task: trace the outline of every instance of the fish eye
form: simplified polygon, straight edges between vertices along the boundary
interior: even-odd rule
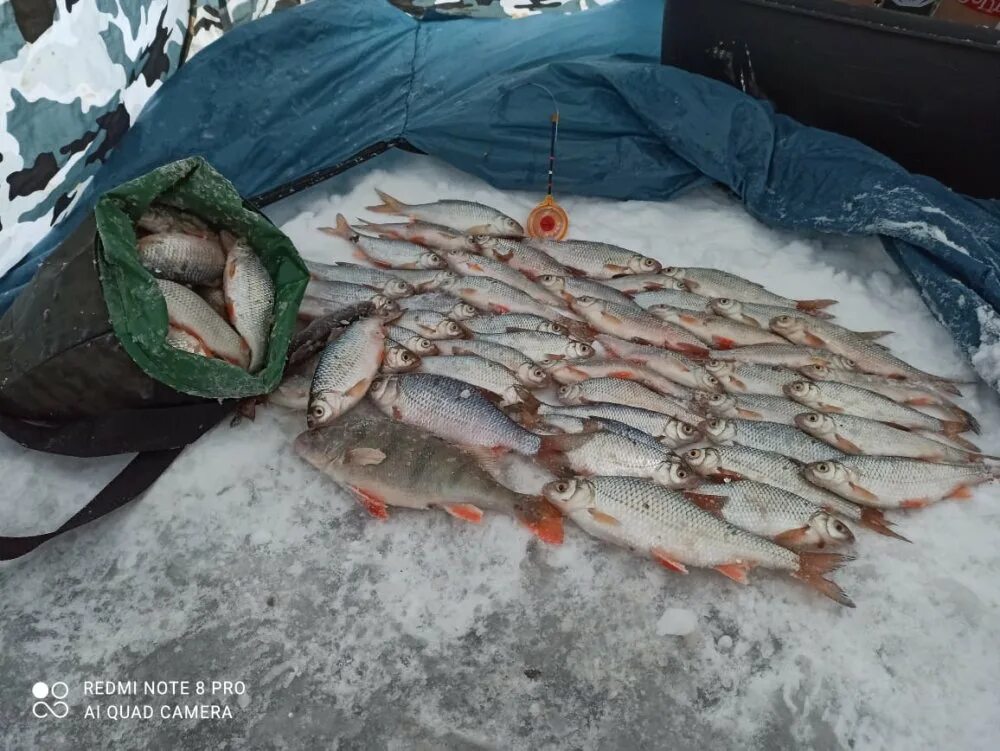
[[[540,276],[540,281],[547,284],[554,282],[556,277],[550,274]]]
[[[835,521],[833,525],[835,531],[842,533],[847,531],[844,525],[838,521]]]
[[[677,267],[669,266],[665,268],[664,267],[663,271],[668,274],[672,274],[676,272],[678,269]]]
[[[790,316],[785,315],[777,316],[777,320],[782,323],[788,323],[792,320]]]
[[[645,268],[650,268],[654,267],[657,262],[650,258],[642,258],[641,265]]]
[[[822,462],[817,465],[817,470],[822,473],[828,472],[830,468],[829,464]]]
[[[568,484],[565,482],[561,482],[556,485],[556,490],[560,492],[566,492],[568,489]]]
[[[700,453],[700,449],[692,449],[686,452],[686,456],[691,459],[695,459],[699,457]]]
[[[719,381],[714,375],[708,374],[705,381],[708,385],[715,386],[719,385]]]
[[[819,421],[819,416],[816,414],[809,414],[806,419],[808,422],[815,423]]]
[[[315,416],[322,416],[323,412],[324,412],[323,408],[319,406],[316,406],[312,408],[311,413]]]
[[[577,301],[582,304],[590,304],[594,302],[594,298],[589,296],[582,296],[578,298],[577,297]]]
[[[725,400],[726,396],[722,394],[716,394],[709,397],[709,403],[714,404],[720,404]]]
[[[544,378],[544,372],[542,368],[535,366],[531,371],[531,375],[536,378]]]
[[[682,424],[680,429],[681,433],[685,435],[689,435],[693,434],[694,430],[690,425],[686,424]]]
[[[731,304],[733,302],[728,298],[720,298],[719,297],[718,302],[720,305],[727,306]]]
[[[675,475],[676,473],[676,477],[683,480],[684,478],[685,480],[688,475],[688,474],[685,470],[681,469],[677,469]]]

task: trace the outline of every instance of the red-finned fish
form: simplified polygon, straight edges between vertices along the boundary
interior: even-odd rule
[[[641,365],[682,385],[693,389],[720,392],[722,387],[718,379],[698,363],[678,353],[654,346],[629,341],[606,334],[599,334],[596,338],[597,343],[608,355],[632,364]]]
[[[493,237],[484,235],[476,235],[472,239],[484,256],[503,262],[531,279],[536,279],[545,274],[570,275],[580,273],[567,268],[533,245],[525,240]]]
[[[275,297],[274,283],[259,257],[246,241],[223,231],[219,236],[227,252],[223,282],[223,289],[228,320],[251,348],[251,356],[248,371],[253,374],[265,365],[272,322]]]
[[[383,361],[385,332],[381,321],[369,318],[354,322],[339,337],[328,343],[321,354],[311,384],[307,423],[311,429],[329,424],[356,405],[365,396]]]
[[[196,293],[184,286],[167,280],[157,279],[157,283],[164,298],[170,325],[197,338],[212,355],[245,369],[250,363],[250,348],[241,336]]]
[[[661,264],[656,260],[619,246],[606,243],[578,240],[553,240],[537,238],[531,238],[528,242],[545,252],[561,264],[593,279],[607,279],[624,274],[635,274],[654,273],[660,270]]]
[[[366,233],[373,233],[386,238],[403,240],[446,252],[456,251],[479,252],[478,247],[467,234],[447,226],[419,221],[395,223],[374,223],[359,219],[357,226]]]
[[[576,405],[584,403],[613,403],[657,411],[694,426],[701,422],[703,418],[682,402],[658,393],[634,381],[608,377],[588,379],[578,383],[563,385],[556,391],[559,401],[568,405]]]
[[[779,344],[783,341],[781,337],[767,330],[745,324],[712,314],[676,308],[668,305],[652,305],[647,308],[648,312],[656,317],[673,324],[683,329],[715,349],[732,349],[740,347],[767,344]]]
[[[446,263],[440,255],[422,246],[404,241],[369,237],[355,232],[342,215],[338,214],[336,218],[336,227],[319,227],[320,231],[346,240],[355,247],[355,257],[360,260],[365,260],[382,269],[446,269]]]
[[[584,296],[574,300],[571,307],[598,331],[627,340],[633,340],[674,350],[694,357],[703,358],[708,356],[709,350],[699,339],[682,329],[663,321],[641,309],[623,306],[604,300]]]
[[[498,210],[480,203],[461,200],[442,200],[431,203],[410,205],[403,203],[384,192],[376,189],[378,196],[382,200],[382,204],[366,207],[371,212],[406,216],[413,220],[443,225],[463,232],[468,235],[480,234],[504,237],[522,237],[524,233],[523,227],[514,219]]]
[[[415,290],[412,284],[390,272],[383,269],[343,262],[332,264],[325,264],[313,261],[303,260],[313,279],[326,282],[340,282],[364,285],[372,288],[391,299],[405,298],[414,294]]]
[[[594,359],[542,361],[542,365],[555,381],[561,384],[577,383],[593,378],[609,377],[635,381],[663,395],[689,401],[694,395],[694,391],[643,366],[632,364],[615,359]]]
[[[744,302],[778,306],[806,311],[820,310],[835,304],[836,300],[827,299],[797,300],[781,296],[771,292],[761,285],[750,281],[734,274],[717,269],[700,267],[668,267],[662,270],[665,275],[684,281],[691,291],[709,298],[728,298]]]
[[[445,259],[449,266],[456,274],[466,277],[484,277],[498,281],[516,289],[542,304],[558,307],[562,305],[562,300],[539,283],[531,279],[502,261],[480,255],[475,255],[462,251],[446,254]]]

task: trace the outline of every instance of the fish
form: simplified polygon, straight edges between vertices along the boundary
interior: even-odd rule
[[[461,231],[469,235],[483,234],[492,236],[520,238],[524,236],[524,229],[516,220],[500,211],[480,203],[461,200],[441,200],[430,203],[408,205],[380,190],[375,190],[383,203],[366,208],[371,212],[406,216],[412,220],[442,225]]]
[[[625,275],[601,281],[605,285],[635,297],[640,293],[648,291],[657,291],[661,290],[690,292],[686,284],[681,280],[666,275],[661,272]],[[702,310],[707,301],[702,297]]]
[[[843,451],[788,424],[752,420],[715,418],[704,421],[698,427],[708,440],[717,445],[737,444],[753,448],[782,454],[799,462],[807,463],[824,459],[835,459],[844,455]]]
[[[312,378],[318,363],[318,354],[304,364],[301,370],[286,374],[276,389],[267,395],[267,403],[273,405],[297,411],[307,411],[308,407]]]
[[[667,450],[658,445],[651,446],[638,443],[618,434],[601,430],[581,433],[543,436],[536,460],[557,476],[614,476],[643,477],[673,488],[695,488],[702,480],[695,474],[670,461]]]
[[[336,227],[319,227],[321,232],[344,239],[355,247],[354,257],[360,260],[368,261],[377,267],[385,269],[444,269],[448,266],[440,255],[420,245],[405,241],[377,238],[361,235],[353,230],[342,214],[336,216]]]
[[[209,304],[218,314],[224,318],[227,316],[225,295],[221,287],[200,286],[194,288],[197,294]]]
[[[540,388],[549,384],[550,378],[543,368],[519,351],[511,347],[480,339],[440,340],[436,344],[442,355],[475,355],[500,364],[515,374],[522,384],[530,388]]]
[[[692,389],[716,392],[722,392],[722,387],[718,379],[698,363],[678,353],[654,346],[628,341],[611,335],[597,334],[596,341],[609,356],[618,358],[631,364],[641,365],[681,385]]]
[[[446,252],[457,251],[478,252],[478,247],[466,233],[443,225],[420,221],[415,221],[396,223],[374,223],[359,219],[357,226],[366,233],[376,234],[381,237],[406,241]]]
[[[210,358],[212,354],[197,337],[185,331],[170,325],[169,324],[166,339],[166,343],[172,347],[187,353]]]
[[[683,492],[669,489],[648,480],[624,477],[558,479],[543,487],[544,496],[589,534],[651,557],[667,569],[679,573],[687,573],[687,566],[713,568],[734,581],[746,583],[748,570],[758,566],[787,572],[841,605],[853,607],[854,603],[837,584],[825,576],[849,560],[846,556],[822,552],[796,552],[739,528],[690,502]]]
[[[884,376],[856,371],[835,369],[820,365],[812,365],[799,368],[799,372],[811,380],[822,381],[836,381],[873,391],[900,403],[915,407],[924,406],[938,407],[964,416],[971,424],[975,422],[970,415],[941,393],[941,384],[911,379],[900,380]],[[962,396],[953,386],[946,392]]]
[[[419,372],[453,378],[473,386],[499,398],[499,406],[509,406],[517,404],[523,404],[533,411],[537,411],[538,401],[523,384],[514,372],[495,362],[472,354],[425,358],[421,363]]]
[[[727,483],[718,490],[719,495],[710,495],[711,491],[692,491],[684,494],[686,499],[703,509],[718,516],[734,526],[773,541],[782,546],[794,549],[815,548],[853,544],[855,536],[848,526],[835,516],[819,508],[814,504],[794,494],[767,484],[744,480]]]
[[[528,294],[503,282],[487,277],[470,277],[466,276],[445,285],[441,288],[478,309],[496,314],[516,313],[529,314],[552,320],[557,320],[563,317],[563,311],[538,301]]]
[[[705,298],[685,290],[665,289],[660,289],[649,291],[644,291],[634,294],[632,298],[633,302],[643,308],[648,309],[653,306],[667,305],[677,309],[699,312],[705,312],[708,302]]]
[[[209,286],[220,286],[226,258],[222,247],[216,237],[203,237],[177,232],[148,234],[138,240],[137,250],[140,263],[155,276],[180,283]]]
[[[577,273],[557,262],[544,252],[526,241],[493,237],[482,235],[477,235],[472,238],[484,257],[501,261],[531,279],[536,279],[545,274],[560,275],[576,275]]]
[[[360,415],[354,411],[330,426],[304,432],[296,439],[294,449],[299,456],[338,482],[345,484],[373,517],[387,519],[389,506],[416,509],[439,508],[457,518],[472,522],[480,522],[484,511],[498,512],[514,517],[540,539],[553,545],[563,541],[563,522],[560,513],[543,498],[516,493],[499,484],[482,464],[489,464],[489,457],[480,457],[414,427],[378,416]]]
[[[400,326],[394,325],[386,326],[386,332],[388,339],[407,349],[420,357],[437,355],[439,351],[438,344],[410,330]]]
[[[787,313],[787,307],[781,306],[743,302],[729,298],[710,298],[709,303],[710,310],[718,315],[761,328],[767,329],[770,321],[773,317]],[[803,311],[804,314],[821,319],[831,319],[832,315],[822,310]]]
[[[782,343],[781,337],[767,330],[737,322],[730,319],[712,314],[682,309],[664,305],[653,305],[646,308],[649,314],[680,327],[702,341],[716,349],[731,349],[747,346]]]
[[[377,375],[385,355],[384,343],[385,333],[382,321],[368,317],[350,324],[339,337],[328,343],[321,353],[311,384],[307,420],[308,428],[315,428],[330,424],[361,401]]]
[[[215,239],[215,234],[204,220],[190,213],[166,205],[153,203],[149,206],[136,222],[138,228],[151,234],[178,233],[198,237]]]
[[[554,413],[544,416],[544,426],[553,427],[564,433],[582,433],[603,430],[626,438],[645,447],[661,449],[666,445],[652,435],[616,420],[590,416],[576,416],[560,413]],[[695,435],[685,445],[695,442],[701,436],[695,431],[690,431]],[[667,458],[676,459],[672,454]]]
[[[475,338],[515,348],[536,362],[548,359],[575,359],[592,357],[595,349],[590,345],[565,336],[550,333],[531,331],[512,331],[507,333],[491,334],[478,334]]]
[[[463,326],[449,317],[435,311],[423,310],[406,310],[395,322],[397,326],[411,330],[424,337],[431,340],[460,338],[468,334]]]
[[[554,415],[578,418],[582,420],[596,420],[620,423],[651,436],[659,443],[668,448],[677,448],[701,441],[704,436],[692,425],[652,410],[611,403],[588,403],[577,405],[562,405],[556,406],[543,404],[539,406],[538,414],[544,418]],[[635,440],[634,436],[628,436]]]
[[[429,293],[421,293],[398,301],[402,310],[425,310],[439,313],[457,322],[462,322],[476,317],[480,312],[470,305],[449,294],[440,292],[433,292]]]
[[[313,261],[303,260],[313,279],[325,282],[343,282],[371,287],[392,300],[407,297],[415,293],[415,289],[411,283],[382,269],[344,262],[333,264],[325,264]]]
[[[784,386],[785,395],[813,411],[851,414],[903,427],[929,430],[950,434],[962,433],[967,427],[964,422],[942,420],[894,401],[874,392],[832,381],[820,382],[800,380]]]
[[[528,242],[549,255],[562,265],[593,279],[607,279],[624,274],[633,274],[654,273],[660,271],[662,265],[654,259],[619,246],[606,243],[571,239],[563,240],[554,240],[538,238],[531,238]]]
[[[806,480],[801,473],[802,465],[787,457],[777,453],[736,445],[705,448],[690,448],[684,451],[680,458],[693,470],[704,477],[723,481],[750,480],[774,486],[799,496],[832,513],[860,524],[880,534],[907,540],[891,529],[892,525],[879,510],[860,506]]]
[[[484,277],[496,280],[516,289],[540,303],[558,307],[562,305],[562,299],[547,289],[544,285],[529,278],[504,262],[480,255],[474,255],[463,251],[446,254],[445,259],[451,269],[460,276]]]
[[[961,463],[982,460],[982,455],[948,445],[932,439],[923,434],[900,429],[876,420],[845,414],[829,414],[818,412],[806,412],[795,417],[797,427],[803,431],[847,454],[858,454],[907,457],[932,462]],[[812,461],[835,457],[815,457]]]
[[[381,372],[388,373],[398,373],[415,371],[421,366],[422,360],[410,350],[386,338],[384,342],[384,355],[381,367]]]
[[[635,304],[629,296],[624,293],[596,281],[580,277],[546,274],[538,277],[538,283],[546,289],[554,297],[558,300],[569,303],[579,297],[587,296],[610,301],[627,307]]]
[[[812,311],[824,309],[836,303],[836,300],[828,299],[797,300],[781,296],[771,292],[761,285],[750,281],[734,274],[717,269],[700,267],[668,267],[662,270],[665,275],[684,281],[691,291],[709,298],[729,298],[743,302],[772,305],[804,311]]]
[[[784,386],[801,379],[800,372],[779,366],[764,365],[734,361],[710,360],[705,363],[705,369],[717,378],[726,392],[737,394],[750,393],[784,397]]]
[[[888,350],[864,336],[840,327],[833,328],[829,322],[797,316],[785,315],[773,318],[769,323],[770,329],[791,341],[825,349],[853,361],[855,370],[901,379],[912,378],[924,381],[947,384],[951,380],[918,369],[891,354]],[[822,327],[822,334],[817,333]]]
[[[541,364],[555,381],[561,384],[579,383],[591,378],[609,377],[635,381],[661,394],[685,400],[693,399],[694,391],[671,380],[641,365],[635,365],[615,359],[604,359],[593,358],[589,359],[543,361]]]
[[[793,426],[795,417],[803,411],[801,404],[787,398],[760,394],[713,394],[703,399],[706,409],[713,415],[723,418],[773,422]]]
[[[743,347],[733,350],[718,350],[710,353],[711,359],[799,368],[811,365],[818,365],[847,370],[856,370],[855,363],[848,358],[836,355],[827,350],[788,343],[784,344],[767,344]]]
[[[391,269],[392,275],[410,284],[413,288],[415,293],[421,293],[439,290],[449,282],[458,278],[457,274],[445,269]]]
[[[298,317],[307,320],[312,320],[340,312],[347,308],[362,304],[370,305],[372,314],[384,320],[392,320],[399,317],[401,312],[398,302],[390,299],[372,289],[359,285],[348,285],[341,283],[325,283],[329,285],[342,285],[336,292],[340,297],[333,299],[304,298],[299,308]],[[331,288],[327,287],[326,292],[332,298]]]
[[[960,464],[932,463],[910,458],[858,455],[837,460],[812,463],[802,469],[802,474],[808,481],[855,503],[874,509],[905,509],[920,508],[944,499],[971,499],[970,488],[1000,478],[997,468],[979,464],[964,463]]]
[[[260,258],[245,240],[224,231],[220,233],[220,239],[227,252],[223,282],[223,291],[226,302],[227,317],[229,321],[250,347],[251,355],[248,372],[255,373],[264,366],[267,353],[275,300],[275,288],[274,283]]]
[[[537,455],[541,438],[516,423],[476,389],[461,381],[448,377],[423,373],[409,373],[378,377],[370,388],[371,400],[387,415],[459,444],[481,446],[498,452],[513,451],[529,456]]]
[[[502,333],[517,331],[535,331],[556,334],[565,336],[569,333],[567,327],[559,323],[537,315],[522,313],[506,313],[502,314],[479,315],[465,323],[466,328],[475,334]]]
[[[701,422],[704,418],[679,401],[662,395],[636,382],[615,378],[604,377],[590,379],[577,383],[560,386],[557,392],[557,398],[562,404],[575,405],[586,403],[610,403],[642,408],[662,413],[693,426]]]
[[[202,346],[214,356],[244,369],[250,364],[250,349],[245,340],[196,293],[183,285],[164,279],[155,280],[165,300],[169,325],[195,337],[201,342]]]
[[[682,329],[665,322],[645,311],[622,306],[605,300],[584,296],[574,300],[571,306],[572,310],[580,315],[598,331],[624,339],[663,347],[694,357],[703,358],[708,356],[709,350],[699,339]]]

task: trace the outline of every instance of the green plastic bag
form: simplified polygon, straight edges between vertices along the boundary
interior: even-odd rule
[[[104,195],[94,209],[98,234],[97,254],[101,284],[112,327],[128,355],[147,375],[183,393],[210,398],[242,398],[269,393],[279,384],[298,310],[308,281],[308,273],[292,242],[260,213],[245,203],[233,185],[200,157],[193,157],[163,166]],[[254,375],[226,362],[180,351],[165,342],[168,326],[166,305],[153,276],[139,261],[134,223],[155,200],[191,212],[214,226],[244,237],[263,262],[275,285],[274,318],[264,367]]]

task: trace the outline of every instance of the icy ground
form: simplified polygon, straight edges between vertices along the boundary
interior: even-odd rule
[[[709,570],[683,577],[587,537],[571,526],[560,549],[540,544],[506,518],[492,517],[477,527],[436,512],[397,511],[381,524],[292,453],[291,440],[304,426],[301,417],[273,407],[260,410],[256,423],[218,427],[184,454],[143,500],[0,569],[0,748],[542,749],[725,748],[994,749],[1000,736],[1000,656],[995,637],[1000,596],[998,489],[978,489],[970,502],[950,502],[896,517],[912,546],[861,531],[856,560],[836,576],[859,606],[845,610],[789,579],[757,571],[744,588]],[[665,204],[564,198],[576,236],[617,242],[673,264],[718,265],[797,297],[837,297],[839,321],[855,329],[893,329],[892,349],[921,368],[949,375],[970,375],[953,345],[873,239],[851,240],[774,231],[760,225],[719,189],[708,189]],[[342,211],[352,220],[375,200],[374,185],[412,202],[454,195],[486,202],[523,218],[539,196],[503,193],[423,157],[390,154],[273,208],[272,216],[311,259],[342,257],[344,246],[315,230]],[[29,453],[6,441],[0,443],[0,531],[24,534],[54,528],[123,464],[123,460],[74,460]],[[83,697],[84,680],[244,680],[247,695],[213,698],[232,712],[232,719],[85,719],[86,705],[198,704],[212,697]],[[1000,453],[1000,412],[995,394],[979,384],[963,403],[983,421],[982,448]],[[31,717],[35,681],[66,681],[68,718]]]

